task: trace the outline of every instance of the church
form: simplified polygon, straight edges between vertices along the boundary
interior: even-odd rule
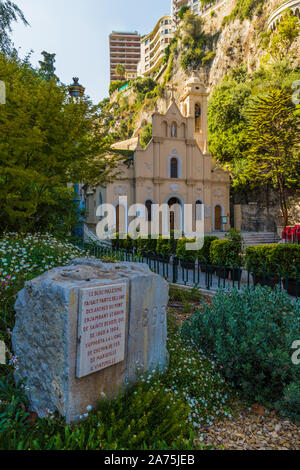
[[[133,157],[130,161],[120,163],[118,178],[104,188],[100,186],[96,188],[87,187],[85,192],[87,215],[86,223],[94,233],[102,215],[98,208],[103,204],[109,203],[115,207],[115,232],[127,232],[129,222],[128,209],[132,204],[143,204],[147,210],[144,216],[147,222],[151,222],[153,217],[152,206],[166,204],[170,210],[170,229],[175,229],[172,207],[180,205],[183,214],[186,203],[193,206],[193,224],[194,228],[199,213],[197,209],[198,204],[204,206],[204,234],[223,232],[230,228],[230,182],[229,175],[220,168],[208,152],[207,121],[207,102],[209,94],[197,76],[193,76],[186,83],[183,95],[180,99],[179,107],[173,98],[165,114],[155,112],[152,116],[152,139],[145,148],[141,148],[139,136],[126,141],[115,144],[113,149],[120,150],[132,150]],[[127,199],[127,204],[123,201]]]

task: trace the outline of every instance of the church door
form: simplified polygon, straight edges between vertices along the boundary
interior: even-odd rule
[[[120,233],[120,205],[117,205],[116,210],[116,233]]]
[[[222,227],[222,210],[221,206],[217,205],[215,208],[215,231],[221,231]]]

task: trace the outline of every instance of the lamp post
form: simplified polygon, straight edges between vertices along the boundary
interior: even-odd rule
[[[83,240],[84,236],[83,226],[84,220],[81,214],[83,207],[81,196],[81,189],[82,185],[77,183],[73,185],[75,194],[74,202],[76,206],[76,212],[78,215],[78,222],[73,230],[73,235]],[[84,96],[85,89],[79,82],[79,77],[73,77],[73,84],[69,86],[69,95],[74,98],[80,99]],[[75,146],[79,145],[75,142]]]
[[[73,77],[73,84],[69,86],[69,95],[75,98],[80,98],[84,96],[85,88],[80,84],[79,83],[79,78],[77,77]]]

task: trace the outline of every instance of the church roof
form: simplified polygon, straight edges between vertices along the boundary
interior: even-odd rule
[[[112,148],[118,150],[135,150],[137,146],[138,142],[138,137],[133,137],[133,138],[125,140],[125,141],[118,142],[112,145]]]

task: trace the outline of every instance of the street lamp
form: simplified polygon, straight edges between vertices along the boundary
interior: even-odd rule
[[[77,237],[83,241],[84,235],[83,227],[84,219],[81,214],[82,204],[81,197],[80,192],[81,194],[81,186],[83,185],[76,183],[78,184],[74,184],[74,188],[75,196],[74,202],[76,205],[76,211],[78,215],[78,222],[73,230],[73,235]],[[76,98],[82,98],[84,95],[85,89],[79,82],[79,77],[73,77],[73,84],[69,86],[69,93],[71,97]],[[79,143],[74,143],[76,147]]]
[[[79,78],[77,77],[73,77],[73,84],[69,86],[69,93],[71,97],[78,98],[83,97],[85,90],[85,88],[80,84],[79,83]]]

